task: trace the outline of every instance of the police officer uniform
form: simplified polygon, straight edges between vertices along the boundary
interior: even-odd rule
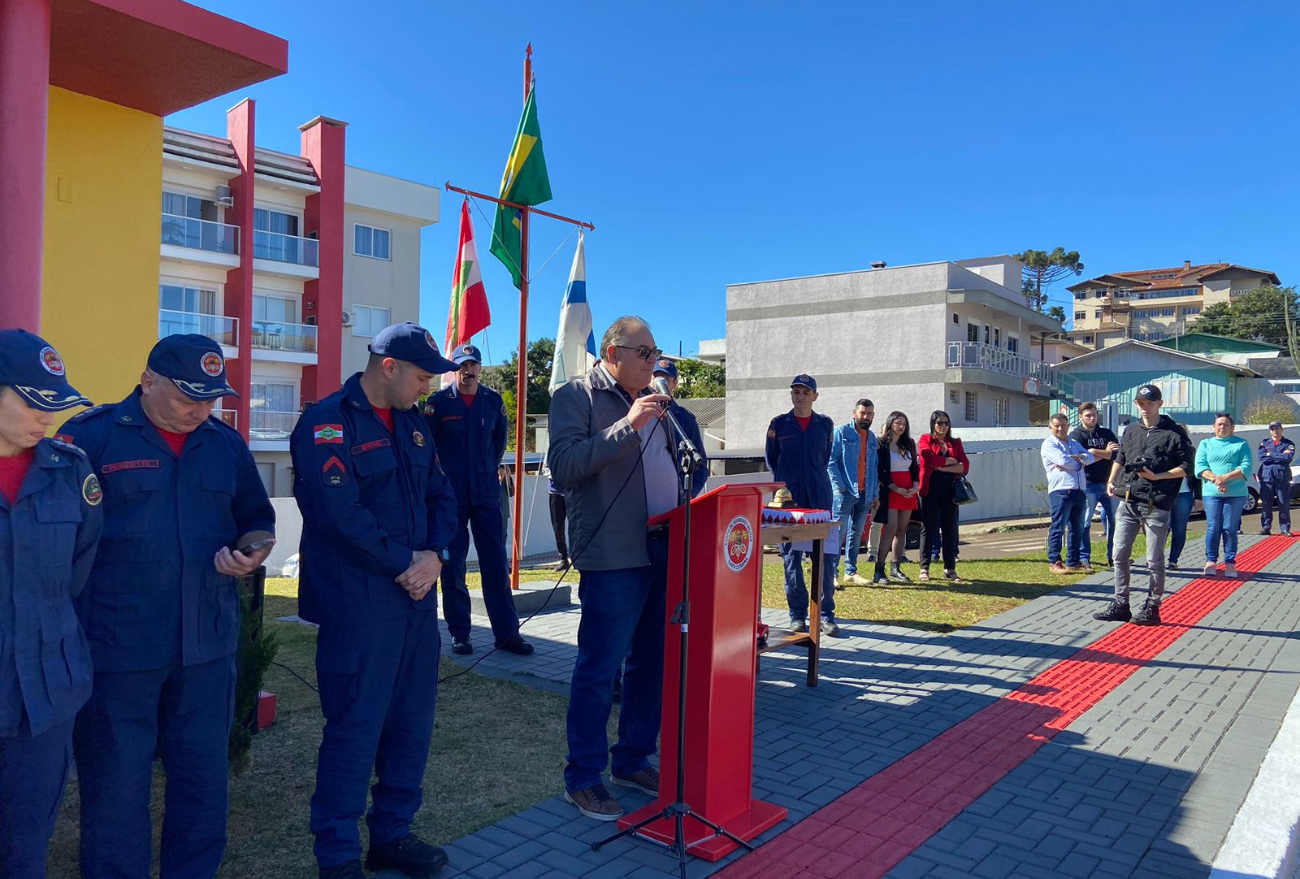
[[[373,870],[403,859],[415,842],[415,860],[425,864],[430,872],[407,871],[409,875],[429,875],[446,861],[445,854],[414,839],[409,827],[422,800],[422,783],[433,726],[440,650],[436,595],[415,600],[394,580],[410,568],[416,551],[435,551],[445,560],[456,522],[456,497],[440,466],[423,412],[416,408],[377,410],[369,400],[357,373],[339,390],[305,411],[289,440],[295,471],[294,494],[303,517],[299,615],[320,625],[316,661],[324,727],[310,818],[315,854],[323,876],[361,876],[359,827],[373,767],[378,777],[367,819],[371,843],[366,865]],[[409,322],[384,329],[372,340],[370,351],[437,375],[456,367],[441,356],[429,332]],[[421,854],[419,848],[437,853],[434,861]],[[391,415],[391,430],[382,419]]]
[[[249,449],[238,432],[210,416],[189,433],[171,433],[157,427],[146,413],[142,387],[138,386],[124,401],[91,409],[67,422],[62,433],[87,451],[104,491],[105,529],[89,582],[78,608],[87,631],[95,667],[94,694],[78,718],[74,735],[81,801],[81,867],[83,879],[149,876],[153,838],[149,809],[154,755],[160,753],[167,779],[160,862],[161,877],[214,877],[225,851],[228,802],[228,741],[232,721],[241,612],[236,580],[216,570],[215,556],[254,532],[273,533],[275,514]],[[161,396],[169,381],[190,401],[207,402],[235,393],[228,383],[220,345],[203,335],[165,336],[149,353],[148,366]]]
[[[429,398],[424,411],[444,470],[456,494],[458,509],[456,531],[449,547],[450,562],[441,575],[444,614],[456,653],[467,654],[474,652],[470,640],[470,600],[465,578],[471,526],[481,574],[483,600],[490,620],[496,646],[521,655],[531,654],[534,648],[519,636],[519,621],[510,590],[508,564],[500,506],[499,465],[507,444],[508,420],[501,394],[481,384],[472,398],[466,398],[454,383]],[[481,364],[481,354],[474,345],[462,345],[453,351],[452,360],[459,367],[471,362]]]
[[[767,465],[776,481],[784,482],[798,508],[831,510],[833,499],[827,465],[830,457],[835,425],[830,417],[814,412],[806,429],[800,426],[793,409],[772,419],[767,430],[765,456]],[[785,586],[792,627],[807,620],[808,594],[802,567],[803,551],[792,549],[792,544],[782,543],[781,548],[785,578]],[[833,622],[834,590],[828,582],[824,582],[821,609],[822,618]],[[791,387],[802,386],[816,392],[816,380],[809,375],[801,374],[792,380]],[[832,570],[833,556],[828,553],[824,562],[824,576]]]
[[[0,875],[9,879],[40,879],[45,876],[46,852],[71,765],[73,718],[91,693],[91,655],[72,603],[86,583],[102,527],[102,493],[87,457],[80,449],[55,439],[42,439],[5,460],[5,487],[0,493]],[[20,329],[0,331],[0,386],[11,389],[26,406],[49,413],[89,404],[67,381],[63,364],[56,351],[38,336]]]
[[[691,411],[682,406],[674,399],[669,405],[674,418],[694,445],[703,460],[692,474],[692,499],[702,493],[709,477],[708,458],[697,419]],[[665,358],[658,360],[652,374],[657,376],[661,375],[673,379],[679,379],[677,366],[670,360]]]

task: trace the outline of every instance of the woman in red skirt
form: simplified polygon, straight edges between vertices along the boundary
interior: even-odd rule
[[[911,582],[909,578],[901,572],[900,565],[906,545],[907,532],[912,512],[919,507],[919,480],[920,470],[916,442],[911,438],[908,418],[902,413],[894,410],[885,420],[880,439],[878,458],[878,472],[880,483],[880,506],[877,512],[882,524],[877,552],[874,583],[887,584],[892,580],[898,582]],[[885,572],[885,559],[892,546],[893,560],[890,564],[888,578]]]

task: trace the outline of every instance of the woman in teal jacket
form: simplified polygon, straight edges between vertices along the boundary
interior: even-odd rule
[[[1253,459],[1249,444],[1244,440],[1234,436],[1235,425],[1229,413],[1218,413],[1214,423],[1215,436],[1202,441],[1197,448],[1195,472],[1202,481],[1204,510],[1207,519],[1205,576],[1216,576],[1219,544],[1222,535],[1226,578],[1237,577],[1235,562],[1241,517],[1248,495],[1247,479],[1252,470]]]

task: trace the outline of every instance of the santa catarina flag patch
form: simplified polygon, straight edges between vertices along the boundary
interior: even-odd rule
[[[323,444],[327,443],[340,444],[344,442],[343,428],[341,424],[326,424],[318,427],[314,432],[315,444]]]

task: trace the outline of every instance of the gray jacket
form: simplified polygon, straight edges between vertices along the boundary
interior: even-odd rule
[[[631,406],[598,364],[586,375],[563,386],[552,397],[549,417],[550,445],[547,458],[553,481],[565,491],[572,559],[580,571],[611,570],[649,565],[646,546],[647,516],[645,485],[641,462],[641,439],[626,417]],[[671,427],[664,422],[652,441],[662,438],[672,451]],[[678,484],[679,503],[684,501]]]

